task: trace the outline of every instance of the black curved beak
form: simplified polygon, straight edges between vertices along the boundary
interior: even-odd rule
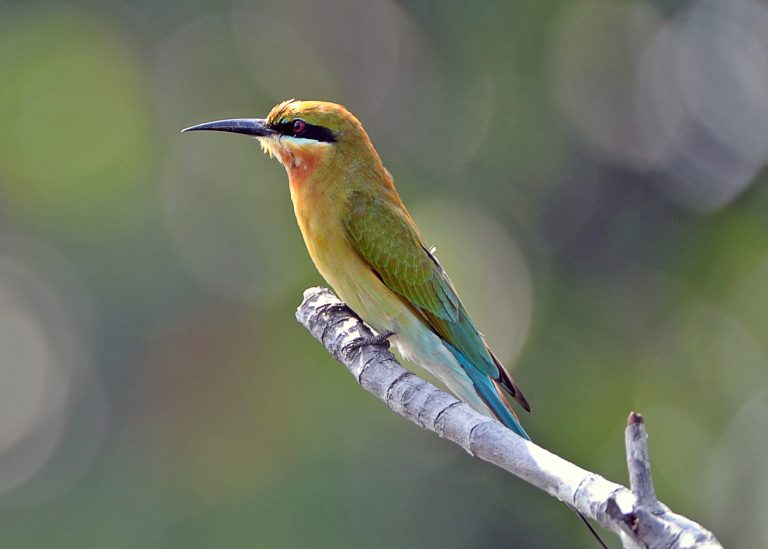
[[[244,118],[242,119],[232,119],[209,122],[189,127],[181,130],[182,133],[192,131],[208,130],[209,131],[219,131],[242,134],[257,137],[266,137],[277,134],[264,119],[252,119]]]

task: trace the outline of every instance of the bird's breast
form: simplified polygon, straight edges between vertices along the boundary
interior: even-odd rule
[[[352,246],[343,224],[343,208],[338,207],[343,198],[339,196],[315,196],[306,183],[297,185],[291,179],[291,193],[297,220],[309,254],[318,271],[343,301],[349,305],[355,312],[377,331],[391,330],[396,331],[401,319],[408,311],[402,300],[383,284],[368,264],[360,256]]]

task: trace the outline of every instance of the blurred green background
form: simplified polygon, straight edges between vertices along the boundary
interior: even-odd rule
[[[523,423],[542,446],[624,484],[623,425],[631,408],[646,414],[658,492],[664,503],[711,528],[727,546],[768,547],[768,250],[768,5],[757,0],[444,2],[379,0],[245,2],[87,0],[66,2],[0,2],[0,545],[4,548],[254,547],[385,548],[595,547],[566,506],[398,418],[360,388],[293,319],[304,288],[322,282],[310,263],[294,221],[284,171],[246,138],[215,134],[179,135],[181,127],[218,118],[263,116],[277,102],[291,97],[340,101],[361,118],[422,230],[433,244],[480,328],[511,369],[534,407]]]

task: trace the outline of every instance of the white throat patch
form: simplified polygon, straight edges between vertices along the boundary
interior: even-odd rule
[[[286,167],[291,164],[295,167],[300,167],[302,163],[301,157],[303,153],[308,153],[321,150],[332,145],[332,143],[310,139],[282,135],[274,137],[257,137],[263,151],[271,157],[277,157],[278,161]]]

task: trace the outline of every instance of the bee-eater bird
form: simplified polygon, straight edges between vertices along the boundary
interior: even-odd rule
[[[418,229],[394,187],[392,179],[358,119],[342,106],[326,102],[289,100],[274,107],[266,119],[246,119],[224,120],[194,126],[185,130],[215,130],[255,136],[269,155],[277,158],[287,171],[294,210],[309,253],[319,272],[353,311],[380,334],[387,335],[404,357],[437,377],[460,398],[485,414],[490,413],[519,435],[528,438],[509,402],[514,398],[526,411],[530,408],[521,391],[492,352],[470,318],[453,285]]]
[[[289,100],[276,105],[265,119],[230,119],[196,125],[182,131],[210,130],[243,134],[255,137],[268,154],[277,158],[287,171],[291,197],[299,226],[310,255],[319,272],[356,314],[379,333],[379,343],[389,338],[405,358],[433,374],[460,398],[482,413],[492,415],[520,436],[529,439],[511,405],[512,399],[529,412],[530,407],[520,389],[491,350],[469,316],[453,285],[411,217],[396,190],[391,177],[358,119],[342,106],[330,102]]]

